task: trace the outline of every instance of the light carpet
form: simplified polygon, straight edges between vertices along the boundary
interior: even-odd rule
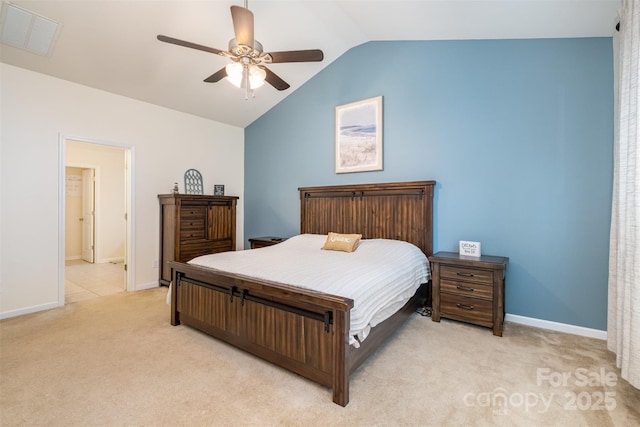
[[[65,307],[0,321],[0,425],[5,426],[393,426],[640,426],[640,392],[618,376],[614,355],[607,350],[604,341],[506,323],[503,337],[494,337],[490,330],[444,319],[440,324],[416,314],[351,377],[350,403],[344,408],[332,403],[330,390],[231,347],[186,326],[172,327],[169,322],[170,310],[165,303],[166,287],[130,293],[122,293],[69,304]]]

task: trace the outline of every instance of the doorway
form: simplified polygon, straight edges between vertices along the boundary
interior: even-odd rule
[[[133,147],[110,142],[90,140],[81,138],[60,136],[60,166],[62,172],[60,178],[61,225],[60,230],[60,269],[58,306],[70,302],[132,289],[133,283],[131,224],[132,193],[131,186]],[[69,293],[74,293],[73,297],[69,298]]]

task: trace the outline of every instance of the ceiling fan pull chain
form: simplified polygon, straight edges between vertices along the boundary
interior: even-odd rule
[[[240,86],[245,88],[245,100],[248,100],[250,88],[249,77],[249,72],[248,68],[245,64],[243,67],[242,84],[242,86]]]

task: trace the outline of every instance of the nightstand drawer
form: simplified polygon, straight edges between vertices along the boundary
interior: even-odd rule
[[[487,270],[454,266],[442,265],[440,271],[441,278],[446,278],[456,280],[472,281],[478,283],[493,284],[493,274],[492,270]]]
[[[441,293],[440,309],[443,317],[449,317],[449,316],[467,321],[491,324],[493,320],[492,301],[449,294]]]
[[[222,241],[204,241],[193,243],[186,243],[180,246],[180,255],[178,261],[185,262],[189,261],[194,258],[203,255],[228,251],[232,251],[233,249],[231,240],[224,240]]]
[[[447,279],[442,279],[440,282],[440,288],[441,292],[446,292],[458,295],[488,299],[493,299],[493,287],[490,285],[468,282],[459,281],[455,281]]]
[[[256,249],[260,248],[274,245],[282,242],[288,239],[274,236],[266,236],[264,237],[258,237],[249,239],[251,249]]]

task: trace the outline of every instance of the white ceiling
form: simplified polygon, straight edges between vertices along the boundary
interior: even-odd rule
[[[292,86],[282,93],[267,84],[257,90],[253,99],[245,100],[243,91],[224,80],[217,83],[203,83],[204,79],[225,65],[229,61],[221,56],[160,42],[155,37],[161,34],[225,50],[233,34],[230,5],[244,6],[244,1],[207,1],[46,0],[42,1],[15,1],[11,3],[63,24],[51,55],[44,57],[0,43],[0,58],[2,62],[117,94],[240,127],[247,126],[352,47],[373,40],[509,39],[516,38],[596,37],[613,35],[620,0],[513,0],[331,1],[251,0],[248,5],[255,16],[255,36],[264,46],[265,52],[319,48],[324,51],[325,59],[319,63],[271,64],[269,68]]]

